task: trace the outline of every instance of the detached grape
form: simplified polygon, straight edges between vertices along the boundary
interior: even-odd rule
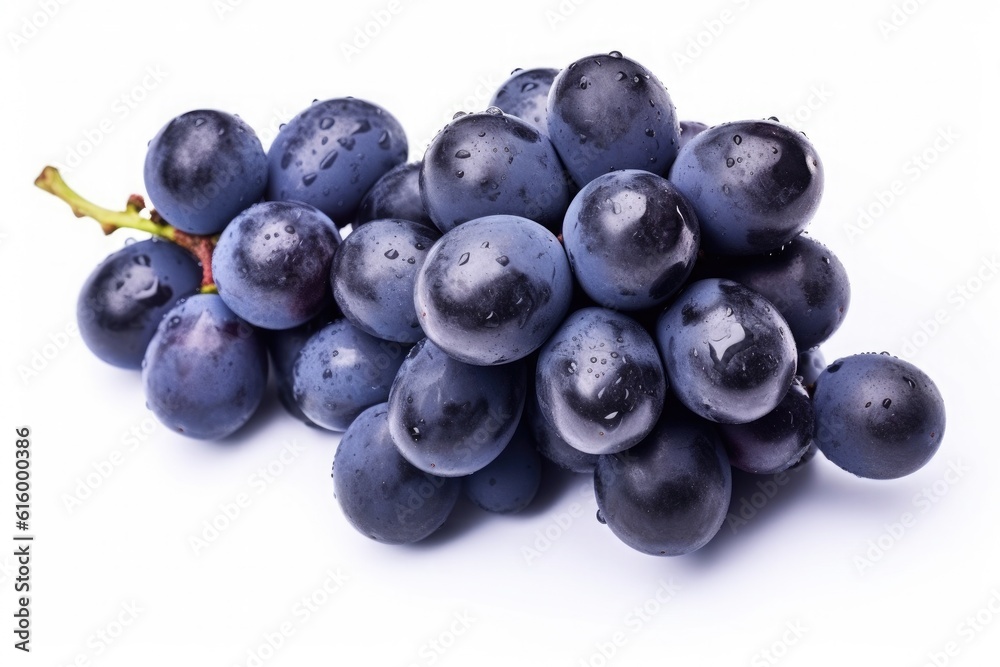
[[[945,409],[942,397],[933,381],[922,371],[908,362],[883,354],[862,354],[839,359],[829,366],[818,378],[813,399],[816,412],[816,442],[826,457],[842,468],[858,476],[875,479],[894,479],[908,475],[923,467],[938,450],[945,430]]]

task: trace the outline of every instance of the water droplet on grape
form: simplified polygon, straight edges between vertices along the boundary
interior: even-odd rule
[[[390,249],[383,254],[388,259],[393,260],[399,257],[399,252],[394,249]]]

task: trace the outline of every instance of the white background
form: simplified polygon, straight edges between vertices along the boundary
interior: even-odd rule
[[[401,0],[391,21],[350,58],[343,51],[387,1],[344,3],[188,0],[165,2],[7,0],[0,11],[0,132],[3,438],[0,461],[0,663],[7,665],[512,665],[854,665],[991,665],[1000,651],[1000,451],[996,437],[997,253],[997,3],[867,0],[812,4],[790,0],[683,2],[516,0],[486,3]],[[892,482],[859,481],[821,458],[781,488],[746,525],[728,524],[710,546],[685,558],[659,559],[632,552],[596,522],[587,479],[559,476],[527,515],[499,518],[464,509],[439,537],[415,547],[383,547],[353,532],[335,504],[328,472],[338,437],[307,428],[284,414],[274,397],[240,435],[220,444],[190,441],[157,426],[145,409],[138,376],[100,363],[71,332],[79,286],[98,261],[122,244],[30,185],[44,164],[63,164],[70,184],[98,203],[120,207],[130,192],[141,192],[145,144],[173,115],[206,106],[241,114],[269,144],[277,126],[315,99],[351,95],[381,103],[404,123],[416,159],[434,133],[457,109],[479,110],[514,67],[564,66],[581,56],[618,49],[652,69],[669,89],[681,117],[713,123],[775,115],[807,132],[825,162],[826,197],[810,231],[839,255],[853,279],[852,313],[826,350],[828,360],[854,352],[886,350],[916,362],[936,380],[947,402],[949,423],[939,456],[917,474]],[[33,431],[33,652],[26,655],[12,649],[13,428],[24,425]],[[198,553],[190,542],[243,493],[251,503]],[[754,487],[738,489],[734,503],[763,499]],[[281,473],[263,486],[254,471],[270,466]],[[898,195],[880,210],[879,196],[898,182]],[[111,477],[92,476],[117,451]],[[901,534],[888,528],[908,513],[914,518]],[[275,462],[290,442],[295,453],[287,465]],[[306,614],[302,597],[321,601]],[[70,509],[66,498],[92,493]],[[875,212],[860,226],[859,208]]]

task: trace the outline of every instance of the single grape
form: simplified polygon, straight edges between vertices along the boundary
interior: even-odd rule
[[[198,293],[202,277],[202,270],[191,254],[173,243],[162,242],[154,239],[133,243],[111,254],[92,272],[83,285],[77,303],[77,321],[81,337],[89,349],[101,360],[121,368],[139,369],[147,347],[163,315],[175,306],[179,299]]]
[[[438,228],[445,232],[472,219],[498,214],[522,216],[558,231],[571,198],[568,181],[556,151],[547,137],[525,121],[493,108],[488,112],[462,115],[451,122],[439,133],[428,148],[422,164],[420,185],[426,209]]]
[[[142,380],[148,406],[159,420],[169,428],[191,438],[218,439],[228,436],[245,424],[255,412],[264,395],[267,381],[267,353],[259,334],[230,310],[217,294],[198,294],[181,301],[163,317],[142,361]]]
[[[559,70],[549,68],[517,69],[497,90],[490,101],[489,106],[500,108],[506,113],[522,119],[531,124],[543,134],[548,135],[547,118],[547,103],[549,91]]]
[[[331,304],[318,315],[305,324],[287,330],[261,330],[270,356],[279,399],[286,411],[297,419],[310,426],[317,426],[300,409],[294,398],[293,379],[294,365],[300,351],[312,336],[322,328],[343,317],[335,305]]]
[[[648,333],[627,316],[602,308],[589,308],[572,313],[540,351],[535,378],[539,409],[561,440],[587,454],[607,454],[621,451],[638,443],[654,428],[661,413],[667,389],[663,367],[654,342]]]
[[[251,128],[238,117],[217,110],[199,110],[186,113],[170,121],[149,144],[144,167],[144,181],[150,200],[160,214],[175,227],[190,234],[214,234],[219,232],[241,211],[260,200],[264,193],[267,180],[266,156],[259,140]]]
[[[860,477],[875,479],[895,479],[911,474],[925,465],[937,451],[942,441],[946,422],[944,402],[936,385],[924,372],[909,362],[884,354],[860,354],[839,359],[829,366],[818,378],[813,399],[816,415],[816,443],[825,456],[840,467]]]
[[[598,176],[581,190],[573,200],[567,212],[563,227],[564,244],[575,276],[588,295],[608,309],[636,310],[662,305],[681,287],[692,271],[698,251],[700,234],[696,214],[683,195],[664,178],[641,170],[624,170]]]
[[[266,199],[273,201],[298,201],[314,206],[331,218],[339,227],[352,222],[364,196],[389,170],[405,162],[408,154],[408,143],[402,127],[396,119],[381,107],[359,99],[339,98],[313,103],[282,128],[267,154],[268,180]]]
[[[617,52],[607,55],[595,55],[577,60],[559,73],[551,87],[548,102],[548,126],[551,139],[573,179],[581,188],[602,174],[621,169],[641,169],[662,175],[666,174],[677,155],[680,129],[673,104],[664,85],[643,66]]]
[[[637,446],[620,453],[600,456],[594,478],[599,515],[617,537],[634,549],[652,555],[676,556],[691,552],[705,545],[719,531],[728,511],[732,490],[732,474],[726,453],[711,424],[695,418],[679,407],[666,410],[653,432]]]
[[[213,254],[212,266],[215,282],[221,297],[234,312],[255,326],[270,329],[287,329],[303,324],[318,314],[332,299],[328,283],[333,257],[341,238],[337,229],[329,218],[314,207],[296,202],[263,202],[244,211],[223,231]]]
[[[718,424],[718,430],[729,456],[729,460],[732,466],[746,472],[761,474],[773,474],[787,469],[801,460],[813,442],[815,414],[809,395],[800,383],[796,381],[778,406],[760,419],[744,424]]]
[[[541,458],[528,428],[522,422],[511,439],[494,461],[463,479],[463,487],[466,497],[480,508],[490,512],[505,514],[517,513],[528,507],[538,491],[542,480]]]
[[[465,364],[450,357],[430,340],[425,339],[413,347],[396,376],[389,395],[389,423],[393,439],[403,456],[421,470],[447,477],[467,475],[483,468],[496,458],[510,440],[520,420],[526,393],[524,364],[489,367]]]
[[[733,258],[725,265],[724,276],[741,283],[765,297],[776,307],[786,321],[799,349],[806,350],[817,346],[826,341],[842,324],[850,304],[851,292],[849,278],[841,262],[829,249],[806,235],[800,235],[779,249],[763,256]]]
[[[823,188],[824,176],[822,164],[814,148],[802,133],[773,121],[738,121],[715,126],[695,136],[679,154],[669,173],[669,179],[691,201],[701,225],[702,244],[707,251],[732,255],[760,254],[774,250],[794,239],[807,225],[818,208]]]
[[[422,162],[412,162],[399,165],[387,172],[375,183],[362,200],[353,224],[355,229],[368,221],[383,219],[400,219],[414,222],[437,231],[437,229],[423,205],[419,179]]]
[[[395,376],[407,353],[407,348],[397,343],[380,340],[354,327],[346,320],[338,320],[322,328],[307,341],[297,356],[292,373],[292,384],[295,401],[303,413],[315,424],[332,431],[345,431],[360,413],[372,406],[386,401]]]
[[[447,233],[434,245],[417,277],[414,294],[415,306],[421,325],[428,337],[455,359],[472,364],[487,365],[507,363],[526,357],[542,345],[565,317],[572,297],[572,275],[564,250],[556,237],[542,226],[527,219],[507,215],[487,217],[465,223]]]
[[[354,230],[345,240],[335,255],[330,274],[330,280],[335,300],[349,321],[360,329],[381,339],[412,344],[425,337],[415,310],[413,294],[416,275],[434,244],[441,236],[440,232],[411,221],[386,219],[372,221]]]
[[[740,284],[728,280],[706,279],[690,285],[660,318],[657,327],[657,339],[671,387],[684,405],[700,417],[722,423],[745,423],[759,419],[778,406],[790,387],[796,369],[797,353],[793,339],[780,313],[763,297]]]
[[[420,541],[436,531],[447,519],[456,503],[461,489],[461,481],[434,476],[415,468],[400,455],[390,437],[387,418],[387,406],[383,403],[367,409],[356,418],[342,438],[337,448],[332,469],[335,498],[351,525],[361,533],[377,541],[389,544],[404,544]]]

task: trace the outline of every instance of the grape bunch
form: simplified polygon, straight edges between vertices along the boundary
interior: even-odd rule
[[[102,361],[140,371],[148,407],[164,425],[191,438],[225,439],[249,421],[272,384],[287,411],[310,426],[342,433],[332,469],[334,494],[350,524],[376,541],[399,544],[422,540],[444,524],[461,495],[488,512],[511,513],[526,509],[544,482],[548,464],[593,477],[599,520],[627,545],[653,555],[682,555],[705,545],[720,528],[731,502],[733,470],[767,475],[807,463],[816,451],[858,477],[892,480],[926,465],[942,441],[946,419],[942,397],[926,373],[888,353],[854,355],[826,364],[819,346],[841,327],[852,293],[843,263],[805,230],[820,205],[825,169],[811,141],[774,118],[716,124],[680,120],[665,86],[640,63],[613,52],[582,58],[562,69],[515,70],[484,112],[457,114],[413,163],[403,128],[386,109],[351,97],[316,101],[283,127],[268,151],[241,118],[218,110],[195,110],[169,121],[148,146],[143,179],[153,208],[134,195],[123,212],[103,209],[75,194],[51,167],[35,182],[111,232],[124,227],[151,233],[152,239],[128,244],[97,267],[80,292],[77,315],[83,340]]]

